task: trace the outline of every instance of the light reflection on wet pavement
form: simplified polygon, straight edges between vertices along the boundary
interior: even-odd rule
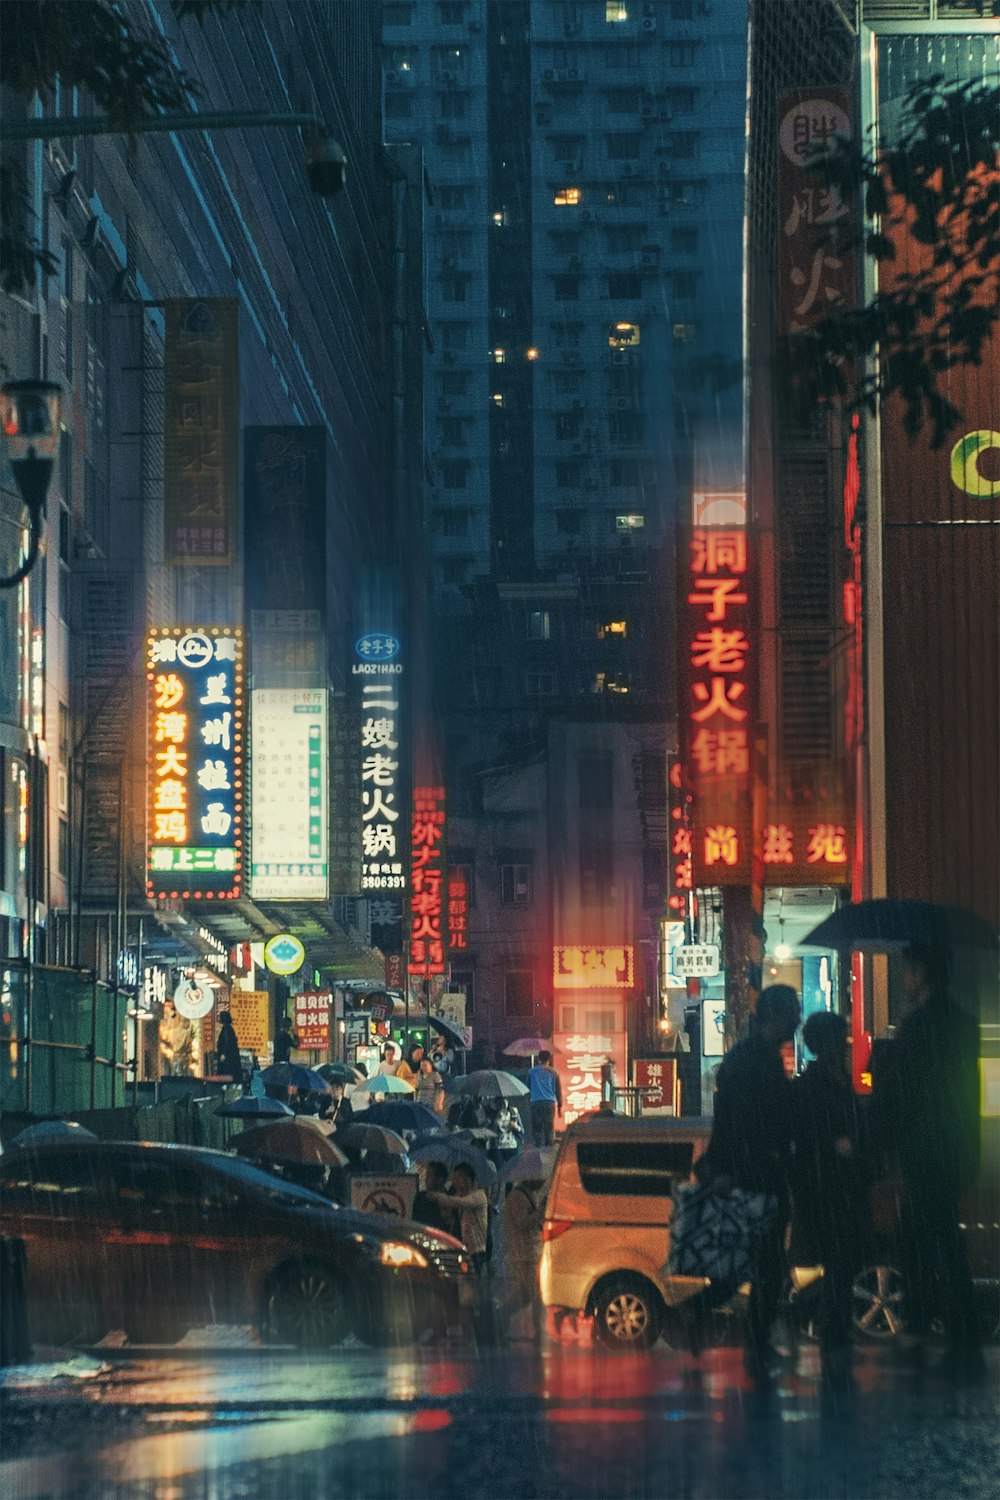
[[[341,1497],[487,1500],[608,1500],[636,1496],[690,1500],[915,1500],[925,1496],[994,1500],[1000,1490],[998,1356],[990,1350],[989,1380],[975,1389],[951,1390],[932,1373],[915,1377],[882,1351],[861,1353],[854,1394],[823,1392],[815,1350],[807,1345],[781,1372],[769,1397],[752,1392],[734,1349],[710,1350],[699,1362],[662,1348],[640,1356],[558,1347],[537,1355],[524,1346],[477,1357],[469,1352],[348,1350],[320,1356],[235,1348],[164,1354],[100,1350],[109,1367],[94,1380],[58,1380],[45,1388],[4,1390],[0,1492],[6,1500],[334,1500]]]

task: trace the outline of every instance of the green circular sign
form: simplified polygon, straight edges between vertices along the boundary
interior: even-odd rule
[[[302,967],[305,957],[305,949],[300,940],[292,934],[282,933],[269,939],[264,948],[264,962],[268,970],[277,975],[282,976],[294,974]]]

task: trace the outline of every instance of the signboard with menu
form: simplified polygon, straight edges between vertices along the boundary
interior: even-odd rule
[[[329,1049],[330,1035],[330,1016],[331,994],[327,991],[306,991],[294,996],[294,1029],[298,1039],[299,1050],[325,1052]]]

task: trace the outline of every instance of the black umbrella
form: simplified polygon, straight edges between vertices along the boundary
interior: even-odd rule
[[[236,1099],[215,1109],[215,1114],[222,1117],[243,1118],[257,1118],[264,1117],[279,1118],[288,1117],[293,1113],[285,1104],[277,1100],[244,1094]]]
[[[923,901],[883,898],[845,905],[826,918],[802,940],[806,945],[845,951],[888,952],[911,944],[928,945],[949,949],[968,948],[997,951],[998,935],[992,925],[973,912],[958,906],[945,906]]]
[[[314,1086],[311,1070],[295,1063],[280,1063],[270,1065],[261,1072],[261,1080],[266,1086],[291,1087],[302,1090],[312,1090]]]
[[[428,1025],[447,1040],[451,1046],[459,1050],[464,1050],[466,1046],[465,1031],[450,1020],[440,1016],[428,1015]]]
[[[321,1065],[314,1071],[328,1083],[341,1083],[353,1085],[361,1082],[365,1076],[352,1064],[345,1062],[335,1062]]]
[[[416,1132],[425,1132],[440,1126],[442,1122],[439,1116],[426,1105],[411,1099],[398,1099],[373,1103],[364,1111],[362,1123],[386,1126],[396,1133],[405,1130]]]

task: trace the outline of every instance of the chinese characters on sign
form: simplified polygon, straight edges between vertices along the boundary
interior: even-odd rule
[[[634,1058],[633,1065],[635,1086],[644,1091],[640,1096],[641,1114],[645,1117],[677,1116],[680,1112],[680,1087],[677,1061],[675,1057],[654,1057],[650,1058]]]
[[[449,869],[447,892],[448,906],[447,911],[448,947],[451,952],[467,949],[468,945],[469,889],[468,875],[463,867]]]
[[[553,986],[557,989],[591,989],[602,988],[627,989],[632,987],[634,950],[632,946],[587,947],[579,946],[556,946],[553,951]]]
[[[169,300],[165,308],[164,469],[165,558],[170,565],[230,565],[233,559],[233,535],[238,466],[238,402],[237,303],[235,299]]]
[[[329,991],[315,992],[307,991],[294,996],[294,1031],[298,1039],[298,1049],[312,1051],[328,1051],[330,1038],[330,1015],[331,995]]]
[[[755,711],[753,688],[755,664],[751,627],[752,591],[744,493],[722,495],[695,493],[682,588],[684,628],[681,635],[681,729],[687,781],[692,793],[690,827],[685,831],[682,819],[674,819],[680,845],[690,849],[694,885],[746,884],[750,881],[752,853],[752,751]]]
[[[379,680],[363,682],[361,711],[362,861],[361,890],[401,890],[405,888],[404,844],[405,822],[400,828],[400,687],[396,675],[380,676]],[[366,661],[362,667],[355,663],[354,673],[379,671]]]
[[[688,912],[689,894],[693,889],[691,798],[684,775],[682,760],[676,757],[670,757],[668,782],[670,859],[668,906],[675,918],[683,919]]]
[[[238,628],[212,627],[189,629],[171,627],[149,632],[146,645],[148,715],[147,814],[147,894],[162,897],[202,897],[235,898],[241,893],[243,862],[243,724],[244,702],[242,633]]]
[[[834,187],[826,183],[816,165],[819,158],[839,138],[851,138],[850,101],[847,90],[827,89],[821,97],[793,91],[782,94],[780,110],[778,191],[779,233],[779,324],[782,334],[808,330],[837,307],[853,301],[854,259],[845,237],[837,233],[845,227],[849,210]]]
[[[424,786],[413,789],[411,831],[411,882],[409,932],[409,973],[411,977],[422,978],[446,974],[446,900],[445,889],[446,867],[444,844],[445,820],[445,790],[443,786]]]
[[[327,892],[327,692],[322,689],[265,689],[252,692],[251,785],[251,894],[256,898],[298,898],[325,899]]]
[[[574,1032],[556,1031],[553,1038],[556,1068],[560,1075],[563,1093],[563,1122],[567,1125],[583,1115],[600,1109],[602,1098],[602,1067],[612,1061],[618,1085],[622,1087],[626,1078],[626,1039],[624,1030],[609,1030]],[[625,1019],[622,1006],[622,1024]]]

